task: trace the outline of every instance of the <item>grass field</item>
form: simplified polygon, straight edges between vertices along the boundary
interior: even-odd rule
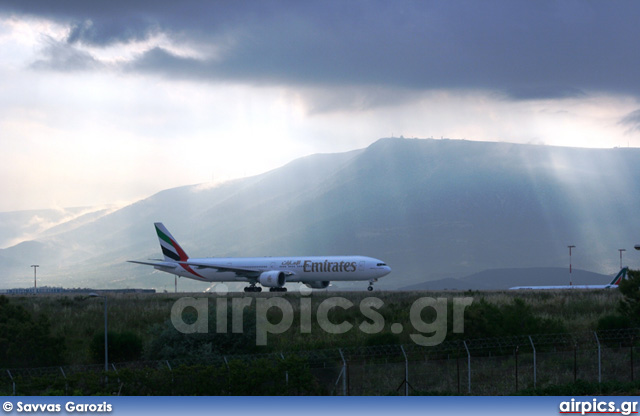
[[[449,327],[453,323],[451,307],[455,298],[472,298],[471,304],[464,312],[465,331],[457,337],[488,337],[507,334],[496,330],[511,327],[518,331],[526,318],[539,325],[535,329],[539,334],[546,329],[563,328],[571,333],[596,329],[598,320],[605,315],[614,314],[621,296],[618,290],[571,291],[424,292],[315,292],[305,297],[298,293],[276,294],[264,293],[258,294],[230,293],[224,297],[214,294],[193,293],[108,295],[108,311],[109,331],[133,333],[142,340],[143,348],[141,359],[158,359],[158,344],[168,332],[173,331],[172,339],[188,339],[190,335],[177,333],[170,322],[172,308],[178,299],[186,297],[205,299],[209,315],[208,330],[215,335],[217,328],[218,309],[226,302],[228,333],[232,331],[232,320],[242,321],[247,334],[240,338],[238,334],[227,334],[225,342],[221,346],[225,353],[291,351],[413,342],[409,334],[418,333],[411,321],[411,307],[421,298],[446,299],[449,309],[447,314]],[[39,295],[35,296],[8,296],[11,304],[20,305],[33,314],[46,316],[50,322],[52,335],[62,337],[65,343],[64,364],[87,364],[97,361],[91,356],[90,345],[93,338],[104,331],[103,299],[76,295]],[[254,342],[256,312],[272,304],[277,296],[290,305],[293,313],[291,325],[282,333],[269,333],[266,346],[256,346]],[[380,331],[370,334],[360,330],[360,325],[372,322],[361,311],[360,306],[369,302],[372,297],[380,300],[375,309],[384,324]],[[339,334],[328,333],[318,322],[318,307],[324,304],[325,310],[335,298],[339,298],[337,307],[329,308],[327,316],[331,324],[351,324],[350,330]],[[274,326],[283,319],[283,314],[276,306],[268,309],[268,319]],[[433,308],[424,308],[419,315],[424,323],[435,320]],[[189,324],[195,320],[194,308],[186,308],[182,317]],[[238,305],[244,302],[249,305],[241,309],[244,317],[238,318],[238,308],[233,309],[234,302]],[[521,303],[518,307],[513,307],[516,299]],[[398,331],[398,324],[402,325],[402,331]],[[227,341],[235,336],[235,342]]]

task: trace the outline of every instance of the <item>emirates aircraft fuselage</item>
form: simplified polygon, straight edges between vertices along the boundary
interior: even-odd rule
[[[272,271],[284,272],[287,277],[287,282],[296,282],[307,283],[317,281],[366,281],[382,277],[391,272],[390,268],[382,261],[374,258],[361,256],[314,256],[312,257],[280,257],[214,258],[191,258],[186,262],[177,262],[182,266],[167,270],[161,265],[156,265],[156,269],[195,279],[214,282],[219,281],[247,281],[247,277],[237,274],[239,269],[249,272],[262,273]]]
[[[267,287],[272,291],[286,291],[284,285],[288,282],[301,282],[312,288],[319,289],[328,287],[331,281],[369,281],[368,290],[373,290],[372,283],[391,272],[390,267],[380,260],[375,258],[355,255],[343,256],[268,257],[226,258],[190,258],[162,223],[154,223],[164,260],[141,261],[129,260],[134,263],[152,266],[157,270],[205,282],[246,282],[251,285],[244,290],[253,292],[262,290],[256,284]]]

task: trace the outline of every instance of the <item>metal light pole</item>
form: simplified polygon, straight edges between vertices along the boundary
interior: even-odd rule
[[[620,268],[622,268],[622,254],[625,250],[626,252],[626,249],[618,249],[618,250],[620,253]]]
[[[108,339],[107,330],[108,326],[107,315],[107,295],[99,295],[93,292],[88,295],[90,297],[102,297],[104,300],[104,340],[105,362],[105,372],[109,371],[108,370]]]
[[[569,245],[568,248],[569,248],[570,262],[570,266],[569,270],[570,276],[570,285],[572,285],[572,249],[576,247],[575,245]]]
[[[38,266],[39,268],[39,265],[36,264],[29,266],[34,268],[34,295],[37,294],[37,288],[36,271]]]

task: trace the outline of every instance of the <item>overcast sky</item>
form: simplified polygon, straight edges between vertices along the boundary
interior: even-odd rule
[[[169,187],[222,180],[260,173],[310,153],[344,151],[363,147],[384,136],[427,137],[593,147],[640,146],[640,1],[427,1],[174,1],[3,0],[0,4],[0,192],[0,211],[130,202]]]

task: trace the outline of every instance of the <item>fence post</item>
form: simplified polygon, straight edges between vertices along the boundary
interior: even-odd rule
[[[519,346],[516,346],[515,351],[515,390],[517,393],[518,389],[518,358]]]
[[[467,353],[468,363],[468,392],[470,395],[471,391],[471,359],[470,352],[467,345],[466,341],[463,341],[463,343]]]
[[[404,349],[403,345],[401,345],[401,349],[405,359],[405,378],[404,382],[405,386],[405,396],[409,396],[409,384],[408,377],[409,373],[408,360],[406,353]]]
[[[123,383],[122,383],[120,378],[119,377],[118,371],[116,368],[114,363],[111,363],[111,366],[114,371],[115,372],[117,377],[117,381],[120,385],[119,388],[118,395],[119,397],[123,386]]]
[[[15,396],[16,394],[16,387],[15,382],[10,371],[8,369],[7,372],[12,382],[13,395]]]
[[[459,396],[461,390],[460,379],[460,369],[459,358],[461,358],[457,356],[456,358],[457,374],[457,392]]]
[[[631,380],[633,383],[634,379],[634,363],[633,350],[634,342],[634,338],[633,336],[631,337],[630,354],[631,374]]]
[[[65,380],[65,394],[67,394],[68,390],[68,384],[66,375],[61,365],[60,367],[59,367],[63,376]]]
[[[577,344],[574,340],[574,383],[576,383],[577,379]]]
[[[332,395],[334,390],[335,392],[336,386],[337,388],[338,383],[343,376],[345,370],[344,366],[343,366],[334,385],[334,387],[332,391]]]
[[[594,331],[594,335],[596,339],[598,347],[598,382],[600,383],[602,382],[601,377],[601,347],[599,339],[596,331]]]
[[[288,386],[289,381],[289,377],[288,370],[285,370],[285,385]],[[280,355],[284,363],[285,358],[282,352],[281,351]]]
[[[226,376],[227,384],[227,391],[230,392],[231,390],[231,373],[227,358],[226,356],[223,356],[223,359],[225,363],[225,365],[227,369],[227,378]]]
[[[346,380],[347,375],[347,371],[346,367],[347,367],[346,361],[343,354],[341,349],[338,349],[339,352],[343,362],[343,366],[341,374],[342,374],[343,380],[343,395],[347,397],[347,378]]]
[[[537,373],[536,353],[536,350],[534,344],[530,335],[529,336],[528,336],[531,344],[533,351],[533,377],[534,389],[536,389]]]

